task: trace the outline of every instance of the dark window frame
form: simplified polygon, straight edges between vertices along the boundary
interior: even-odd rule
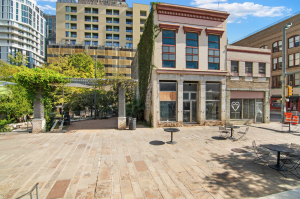
[[[290,49],[291,48],[298,47],[299,46],[300,36],[298,35],[292,35],[294,36],[289,37],[288,40],[288,48]],[[292,37],[293,39],[293,47],[290,47],[290,42],[289,41]],[[298,44],[296,47],[296,39],[294,39],[298,36]]]
[[[245,62],[245,72],[246,76],[254,76],[253,75],[253,62]],[[248,73],[247,71],[247,67],[250,67],[248,66],[250,65],[247,66],[247,63],[251,63],[251,73]],[[250,75],[250,74],[251,74],[252,75]]]
[[[281,76],[272,76],[272,88],[281,88],[282,84],[280,81]],[[274,87],[274,79],[276,79],[276,84]]]
[[[282,41],[280,40],[278,41],[277,41],[273,43],[272,44],[272,53],[281,52],[282,50]],[[280,50],[279,42],[281,42],[281,48]],[[276,46],[276,50],[273,49],[275,49],[274,44],[278,45]]]
[[[215,35],[213,36],[217,36],[219,37],[218,42],[212,41],[210,41],[208,40],[208,70],[220,70],[220,39],[220,35]],[[214,48],[209,48],[209,43],[217,43],[219,44],[219,48],[218,49]],[[219,56],[211,55],[209,55],[209,50],[214,50],[212,51],[218,50],[219,52]],[[213,60],[216,56],[217,57],[219,58],[219,63],[211,62],[209,62],[209,57],[213,57]],[[209,69],[209,65],[210,63],[214,64],[218,64],[219,68],[218,66],[218,69]],[[214,35],[212,34],[208,34],[208,38],[209,38],[209,35]]]
[[[273,58],[272,61],[272,70],[273,70],[277,70],[280,69],[281,71],[282,67],[282,61],[282,57],[275,57],[277,58]],[[276,66],[276,68],[274,69],[274,59],[278,60],[277,61]],[[281,62],[280,62],[279,62],[279,58],[281,58]],[[280,63],[281,63],[280,65],[279,63]]]
[[[266,75],[266,63],[259,62],[258,74],[259,73],[261,75]],[[264,71],[265,72],[261,73],[261,67],[264,67],[263,71],[264,69]],[[263,64],[265,65],[262,65]]]
[[[186,57],[185,55],[186,59],[186,69],[199,69],[199,34],[200,33],[192,32],[191,33],[193,33],[197,34],[197,40],[195,39],[188,39],[187,37],[187,33],[189,33],[189,32],[186,32]],[[191,62],[197,62],[197,68],[187,68],[187,58],[188,54],[190,56],[192,56],[192,61],[188,61]],[[192,46],[188,46],[187,43],[188,40],[197,41],[197,47]],[[197,49],[198,53],[198,54],[193,54],[193,50],[192,49],[192,54],[188,53],[187,52],[187,48]],[[193,61],[193,56],[194,56],[197,55],[197,59],[198,61]]]
[[[164,67],[163,65],[163,61],[173,61],[175,62],[175,66],[174,68],[176,68],[176,32],[175,30],[171,30],[163,29],[162,32],[162,42],[164,38],[168,38],[175,39],[175,45],[163,44],[163,41],[162,44],[162,68],[172,68],[174,67]],[[174,31],[175,35],[174,33],[175,37],[164,37],[163,35],[163,31],[165,30],[170,31]],[[167,48],[173,47],[175,48],[175,52],[163,52],[163,47],[165,46],[169,47]],[[174,53],[175,57],[175,60],[170,60],[170,56],[171,54],[173,55]],[[163,54],[168,54],[168,59],[164,59],[163,56]]]
[[[236,74],[236,72],[238,76],[239,70],[239,61],[231,61],[231,74]],[[233,70],[233,66],[234,68],[233,63],[233,62],[237,62],[237,71]]]
[[[300,59],[300,54],[298,51],[297,53],[289,54],[287,57],[288,63],[288,67],[295,67],[300,65],[300,63],[296,65],[295,61],[296,62],[295,56],[296,58],[296,54],[299,54],[299,58],[297,59]],[[290,56],[291,54],[293,57],[293,65],[290,66],[290,58],[289,60]]]

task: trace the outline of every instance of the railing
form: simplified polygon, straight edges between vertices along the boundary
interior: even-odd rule
[[[119,23],[119,21],[114,21],[114,23]]]
[[[106,12],[106,15],[112,15],[112,12]]]
[[[86,20],[84,21],[91,22],[91,19],[84,19]]]
[[[132,38],[126,38],[126,40],[132,40]]]
[[[112,39],[112,37],[106,37],[106,39]]]
[[[98,22],[98,19],[93,19],[93,22]]]
[[[107,27],[106,31],[112,31],[112,29],[108,29]]]
[[[119,29],[115,29],[112,31],[119,32]]]
[[[85,27],[85,30],[91,30],[91,28]]]
[[[132,24],[132,22],[126,22],[126,24]]]
[[[108,21],[107,19],[106,23],[112,23],[112,21]]]
[[[20,199],[29,194],[30,194],[30,199],[33,199],[33,192],[36,188],[36,199],[39,199],[39,188],[38,187],[39,183],[37,183],[30,191],[24,194],[17,198],[15,199]]]
[[[114,37],[114,40],[119,40],[119,37]]]
[[[130,14],[126,14],[126,16],[132,17],[134,15]]]
[[[98,30],[98,28],[93,28],[93,30]]]
[[[126,32],[132,32],[132,30],[126,30]]]

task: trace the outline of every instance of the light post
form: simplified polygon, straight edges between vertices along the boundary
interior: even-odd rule
[[[96,99],[97,101],[96,90],[96,85],[97,71],[96,73],[97,65],[97,48],[95,51],[95,80],[94,84],[95,84],[94,96],[95,108],[94,119],[96,119],[97,111],[97,103]]]
[[[286,106],[285,97],[285,88],[286,70],[286,37],[286,29],[289,29],[292,25],[292,23],[287,23],[283,28],[283,51],[282,49],[283,53],[282,74],[282,96],[281,107],[282,123],[286,122],[285,121],[285,115],[286,109],[285,104]]]

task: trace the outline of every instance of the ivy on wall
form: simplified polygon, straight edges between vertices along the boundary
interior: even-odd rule
[[[144,26],[144,30],[139,43],[138,46],[138,69],[139,85],[139,89],[140,99],[143,104],[145,104],[148,87],[151,80],[152,70],[156,66],[152,65],[152,59],[154,51],[155,41],[155,39],[160,32],[156,25],[154,23],[154,14],[157,3],[152,3],[151,10],[149,14],[146,22]]]

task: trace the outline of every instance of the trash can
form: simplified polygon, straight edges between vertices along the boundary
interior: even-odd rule
[[[131,120],[129,122],[129,130],[136,130],[136,118],[131,118]]]
[[[132,117],[126,117],[126,126],[129,126],[131,121]]]

